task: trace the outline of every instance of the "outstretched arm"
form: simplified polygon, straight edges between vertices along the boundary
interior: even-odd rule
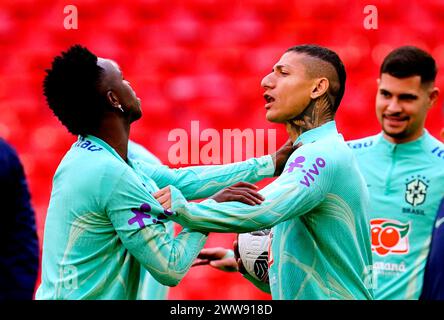
[[[170,286],[177,285],[189,269],[206,241],[207,235],[184,228],[175,238],[168,233],[164,222],[169,221],[165,218],[167,213],[146,189],[137,178],[131,179],[131,174],[128,169],[122,175],[107,200],[107,214],[112,224],[123,244],[128,250],[155,279],[162,284]]]
[[[319,158],[317,151],[303,146],[292,155],[283,174],[259,192],[266,199],[260,205],[249,206],[236,202],[217,203],[211,199],[198,203],[188,203],[178,190],[171,186],[169,190],[171,200],[163,203],[164,208],[169,208],[175,213],[170,218],[183,225],[198,230],[220,232],[236,232],[241,233],[269,228],[290,218],[301,215],[311,210],[323,200],[333,181],[334,163],[324,156]]]
[[[244,181],[254,183],[268,177],[276,176],[281,173],[286,162],[294,149],[289,141],[276,152],[276,153],[258,158],[254,158],[241,162],[223,165],[196,166],[178,169],[170,169],[166,166],[150,165],[142,162],[138,163],[144,174],[155,181],[160,189],[169,185],[174,185],[188,200],[205,198],[210,196],[224,188],[240,181]]]

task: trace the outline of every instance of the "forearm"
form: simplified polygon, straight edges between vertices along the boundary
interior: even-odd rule
[[[254,216],[253,214],[245,213],[241,207],[228,205],[236,202],[225,202],[221,209],[216,201],[210,200],[200,203],[189,203],[180,207],[173,207],[176,214],[170,218],[183,226],[206,232],[215,232],[230,233],[232,232],[241,233],[258,230],[263,228],[267,228],[272,226],[278,217],[272,215],[267,215],[261,214],[261,211],[256,212],[260,215]]]
[[[124,244],[137,259],[141,263],[144,268],[148,270],[155,279],[163,285],[174,286],[178,284],[188,271],[192,263],[196,258],[205,243],[207,236],[199,232],[194,232],[184,229],[174,238],[166,233],[163,225],[159,224],[145,227],[125,241]]]
[[[278,183],[273,185],[269,185],[262,193],[266,200],[260,205],[251,206],[236,202],[232,202],[218,203],[213,200],[207,200],[200,203],[190,203],[185,200],[178,190],[173,187],[171,188],[172,200],[172,209],[176,214],[171,217],[171,219],[182,225],[198,230],[208,232],[236,232],[241,233],[269,228],[277,224],[294,216],[302,214],[306,212],[316,204],[319,199],[313,192],[308,196],[303,192],[299,192],[299,188],[285,187]]]
[[[224,188],[240,181],[244,181],[254,183],[268,177],[272,177],[275,171],[275,167],[271,156],[264,156],[259,158],[254,158],[241,162],[224,165],[198,166],[166,171],[157,171],[151,176],[158,186],[162,188],[168,185],[172,185],[181,191],[185,198],[192,200],[195,199],[205,198],[210,196]]]

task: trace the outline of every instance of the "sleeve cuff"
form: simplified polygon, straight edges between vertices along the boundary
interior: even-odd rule
[[[258,171],[258,175],[266,177],[273,177],[274,175],[275,169],[275,165],[274,163],[271,155],[266,155],[259,158],[257,158],[260,163],[260,168]]]
[[[187,201],[181,192],[175,187],[171,185],[170,184],[171,196],[171,210],[173,213],[173,215],[177,216],[179,215],[177,211],[180,211],[186,207],[187,203]]]

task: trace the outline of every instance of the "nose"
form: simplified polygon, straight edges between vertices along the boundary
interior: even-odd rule
[[[387,111],[389,111],[391,113],[397,113],[402,111],[402,109],[401,105],[400,105],[398,100],[394,98],[392,98],[389,102],[387,107]]]
[[[275,86],[275,82],[273,78],[273,74],[271,73],[270,73],[263,78],[261,82],[261,86],[266,89],[274,88]]]

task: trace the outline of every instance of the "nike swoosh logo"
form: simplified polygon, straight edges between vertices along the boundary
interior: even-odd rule
[[[442,223],[443,225],[444,221],[444,217],[443,217],[439,219],[438,219],[435,224],[435,228],[439,228]]]

